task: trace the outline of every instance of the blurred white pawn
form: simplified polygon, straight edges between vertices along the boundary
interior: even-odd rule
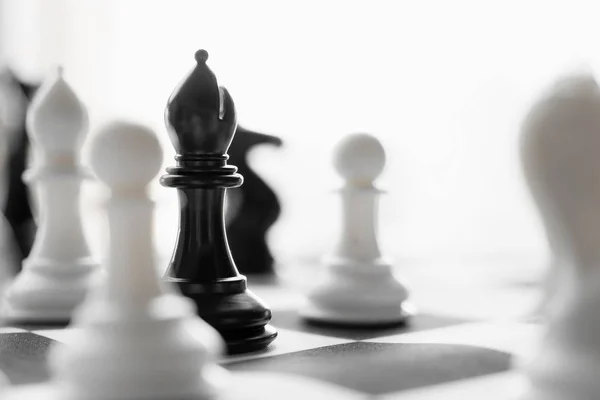
[[[391,265],[381,256],[376,233],[378,202],[381,191],[374,186],[374,182],[381,173],[385,165],[385,152],[380,142],[374,137],[368,134],[353,134],[348,136],[338,145],[334,158],[334,164],[337,171],[345,181],[345,185],[340,189],[342,204],[342,224],[341,237],[334,253],[327,263],[326,279],[315,287],[308,295],[307,305],[302,311],[302,315],[309,320],[343,324],[374,325],[398,323],[404,321],[410,313],[410,308],[407,302],[409,295],[406,287],[394,277]]]
[[[527,379],[526,400],[582,400],[597,399],[600,392],[600,280],[600,172],[600,88],[591,74],[577,74],[560,80],[544,98],[535,105],[524,124],[522,138],[522,156],[526,178],[540,211],[554,256],[545,308],[548,319],[548,328],[535,356],[523,366]]]
[[[94,171],[100,180],[110,188],[111,195],[106,204],[110,236],[105,279],[97,291],[92,292],[74,315],[73,338],[68,345],[52,348],[49,360],[53,379],[49,385],[14,392],[14,398],[65,400],[96,400],[201,399],[212,398],[226,373],[213,360],[224,348],[218,333],[195,314],[193,303],[160,282],[155,259],[152,233],[154,204],[148,197],[147,186],[159,171],[162,161],[162,154],[159,142],[153,132],[142,126],[121,122],[106,125],[94,139],[91,145],[91,160]]]
[[[75,308],[81,303],[87,293],[92,277],[97,270],[98,263],[92,256],[83,232],[79,202],[81,181],[91,177],[80,162],[80,151],[88,129],[88,117],[85,109],[71,88],[63,79],[62,70],[58,69],[38,90],[28,111],[27,124],[36,163],[23,175],[27,183],[37,194],[40,208],[39,228],[31,253],[23,264],[23,269],[8,289],[5,298],[4,310],[7,318],[32,322],[52,321],[68,323]]]

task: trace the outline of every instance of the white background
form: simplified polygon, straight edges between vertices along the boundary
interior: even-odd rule
[[[559,75],[583,64],[594,68],[600,57],[600,26],[594,1],[468,1],[464,0],[410,1],[340,1],[56,0],[3,0],[2,49],[5,60],[26,79],[39,80],[57,64],[65,65],[66,77],[89,108],[93,128],[108,118],[123,117],[145,123],[155,128],[165,146],[165,165],[172,165],[172,151],[162,123],[164,105],[172,89],[194,63],[193,54],[200,47],[210,51],[209,65],[235,98],[240,122],[246,127],[283,137],[285,148],[262,147],[251,154],[254,165],[275,188],[282,200],[283,214],[269,234],[273,249],[280,262],[317,259],[331,248],[337,229],[335,187],[340,184],[331,167],[331,151],[336,141],[345,134],[358,131],[372,132],[383,141],[390,161],[378,185],[389,192],[382,201],[380,229],[383,248],[396,258],[429,260],[494,258],[500,260],[543,258],[546,247],[544,236],[522,181],[518,155],[519,123],[542,88]],[[154,187],[157,204],[160,252],[170,253],[177,228],[177,205],[174,190]],[[90,216],[87,230],[99,231],[98,224]],[[93,209],[98,203],[88,194],[87,209]]]

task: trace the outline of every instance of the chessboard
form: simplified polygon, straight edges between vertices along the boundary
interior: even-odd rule
[[[539,288],[539,269],[521,263],[505,261],[485,264],[481,263],[425,265],[402,265],[397,271],[410,283],[417,312],[408,324],[377,329],[315,325],[304,322],[298,315],[303,299],[302,291],[315,271],[302,267],[280,274],[278,279],[249,278],[249,287],[273,308],[273,325],[279,330],[278,338],[266,349],[258,352],[221,357],[220,364],[240,379],[264,386],[264,392],[257,399],[285,398],[346,399],[499,399],[513,398],[519,389],[519,373],[514,367],[532,351],[541,330],[533,315]],[[61,344],[68,346],[72,329],[52,326],[7,326],[0,329],[0,369],[14,385],[41,383],[50,378],[45,362],[49,347]]]

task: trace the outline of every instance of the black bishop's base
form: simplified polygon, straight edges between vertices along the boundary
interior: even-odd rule
[[[211,164],[211,173],[201,174],[202,167],[197,164],[193,167],[185,166],[180,166],[167,169],[168,174],[162,177],[161,181],[166,186],[175,186],[179,190],[181,206],[180,229],[172,261],[167,271],[165,279],[178,285],[183,295],[193,300],[197,307],[198,315],[211,325],[221,334],[227,345],[230,354],[259,350],[270,344],[277,336],[276,330],[268,324],[271,318],[271,310],[247,288],[246,278],[238,273],[227,246],[223,217],[224,187],[207,188],[198,186],[198,179],[207,179],[220,168],[222,174],[212,178],[221,185],[233,185],[237,179],[241,180],[241,176],[235,173],[235,167]]]
[[[216,329],[223,337],[231,354],[258,350],[264,348],[276,338],[277,334],[275,329],[268,325],[271,318],[271,311],[260,299],[247,289],[246,278],[238,273],[227,245],[223,216],[223,208],[226,187],[241,184],[241,176],[235,173],[235,167],[225,164],[225,158],[199,163],[197,159],[191,165],[178,156],[178,166],[167,169],[168,174],[160,178],[163,185],[178,188],[181,207],[179,234],[172,261],[167,271],[165,279],[178,285],[182,293],[196,303],[198,315]]]
[[[233,354],[255,351],[265,348],[277,337],[277,330],[267,323],[271,320],[271,311],[263,302],[250,291],[246,290],[236,293],[217,293],[222,284],[218,282],[211,284],[201,284],[202,288],[195,284],[178,282],[180,289],[185,296],[192,299],[196,304],[199,316],[201,317],[218,331],[226,342],[228,353]],[[244,276],[238,276],[243,284],[245,288],[245,280]],[[198,293],[199,290],[206,293]]]
[[[196,163],[194,166],[182,166],[186,163],[180,159],[180,166],[167,169],[168,174],[161,179],[164,186],[178,187],[181,204],[180,229],[174,254],[165,279],[178,285],[182,293],[196,303],[198,315],[216,329],[223,337],[231,354],[259,350],[271,343],[277,336],[276,330],[268,324],[271,318],[271,311],[260,299],[247,289],[246,278],[238,273],[228,248],[223,218],[223,205],[226,185],[240,184],[241,176],[235,173],[235,167],[225,165],[223,160],[220,166],[208,162],[210,172],[200,172],[205,167]],[[209,187],[198,187],[199,180],[211,181]]]
[[[235,166],[229,165],[227,152],[236,130],[237,122],[233,100],[225,88],[219,87],[215,76],[205,63],[209,55],[202,49],[196,53],[197,65],[172,94],[166,109],[165,118],[168,130],[176,151],[176,166],[167,168],[167,174],[160,179],[163,186],[177,188],[180,202],[180,221],[178,237],[172,260],[166,273],[165,280],[178,284],[183,294],[195,302],[199,315],[219,332],[227,343],[229,353],[238,353],[263,349],[277,337],[275,329],[268,324],[271,318],[271,312],[265,304],[247,289],[246,278],[238,273],[229,248],[226,234],[224,216],[224,203],[227,188],[239,187],[243,181]]]

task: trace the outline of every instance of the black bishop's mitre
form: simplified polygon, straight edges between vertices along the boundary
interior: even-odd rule
[[[234,102],[226,89],[219,86],[216,77],[206,64],[208,56],[207,51],[199,50],[196,54],[197,65],[174,91],[168,102],[165,113],[165,122],[176,151],[176,166],[167,168],[167,174],[160,179],[164,186],[178,188],[180,204],[180,221],[176,247],[165,277],[167,281],[177,283],[183,294],[195,302],[200,316],[217,330],[225,339],[230,353],[252,351],[265,347],[275,339],[278,333],[269,324],[272,312],[263,302],[247,289],[246,278],[238,273],[227,242],[224,219],[224,202],[226,189],[240,186],[244,180],[235,167],[227,164],[227,151],[232,141],[237,126]]]

